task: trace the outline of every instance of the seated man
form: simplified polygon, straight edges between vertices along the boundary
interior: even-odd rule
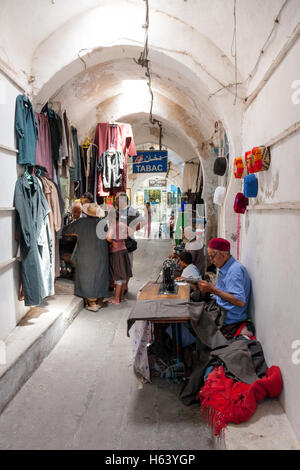
[[[178,277],[174,280],[179,280],[187,278],[196,279],[201,279],[201,275],[197,267],[193,264],[192,263],[192,255],[191,253],[187,251],[183,251],[179,256],[179,261],[183,269],[180,277]]]
[[[205,259],[203,243],[197,237],[196,232],[193,231],[192,227],[189,226],[184,228],[184,238],[186,242],[184,250],[190,252],[192,255],[193,264],[198,268],[203,279],[205,272]]]
[[[192,227],[185,227],[183,230],[183,240],[181,244],[173,249],[176,251],[169,257],[177,260],[175,267],[175,276],[180,276],[182,272],[182,266],[179,261],[179,255],[178,251],[180,246],[185,245],[182,251],[186,252],[190,252],[192,256],[192,263],[197,267],[200,272],[202,279],[205,274],[205,263],[204,248],[202,242],[198,240],[195,232],[193,232]]]
[[[219,270],[215,286],[211,283],[202,280],[197,283],[201,292],[208,292],[213,295],[218,305],[224,309],[227,313],[221,330],[225,336],[229,338],[234,336],[241,324],[247,320],[248,316],[247,312],[250,294],[251,282],[246,268],[230,254],[230,244],[227,240],[220,238],[214,238],[210,240],[208,247],[208,255],[211,261]],[[246,330],[242,330],[241,334],[248,334]]]

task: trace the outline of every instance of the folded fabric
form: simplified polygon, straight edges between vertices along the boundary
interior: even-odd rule
[[[214,195],[214,199],[213,202],[218,205],[222,205],[224,201],[226,192],[226,188],[222,186],[218,186],[215,191]]]
[[[279,367],[275,366],[270,367],[263,378],[259,379],[250,385],[242,382],[237,382],[230,378],[226,377],[223,366],[216,367],[208,376],[204,385],[197,396],[201,403],[201,411],[203,417],[214,430],[214,434],[219,437],[229,423],[239,424],[248,420],[254,413],[260,401],[267,397],[276,397],[281,393],[282,387],[282,379]]]
[[[246,172],[246,167],[244,164],[242,157],[238,157],[234,159],[234,163],[233,168],[235,178],[243,178]]]
[[[213,171],[217,175],[222,176],[225,174],[227,167],[227,161],[225,157],[219,157],[215,159]]]
[[[244,179],[244,194],[247,198],[252,197],[257,197],[258,191],[258,181],[256,176],[254,175],[256,174],[249,174],[251,175],[246,175]]]
[[[236,213],[240,213],[244,214],[248,205],[248,198],[242,193],[237,193],[234,203],[234,210]]]

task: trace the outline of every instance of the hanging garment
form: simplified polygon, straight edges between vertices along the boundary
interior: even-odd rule
[[[51,181],[45,177],[42,177],[41,179],[43,190],[47,201],[50,208],[49,217],[49,221],[50,229],[52,237],[52,245],[53,261],[52,265],[53,277],[59,277],[60,272],[59,269],[59,262],[57,262],[57,256],[58,246],[56,238],[57,238],[56,234],[61,228],[62,223],[61,210],[58,192],[56,185]]]
[[[119,188],[123,188],[123,173],[125,162],[125,158],[123,153],[118,151],[113,148],[110,148],[102,154],[99,161],[98,166],[98,171],[102,172],[103,187],[107,189]]]
[[[122,180],[122,186],[108,190],[104,189],[102,178],[102,173],[98,171],[98,179],[97,190],[99,196],[104,196],[115,195],[121,191],[126,191],[127,167],[127,159],[128,155],[132,157],[136,155],[136,150],[131,125],[123,123],[118,123],[111,125],[108,123],[98,123],[96,129],[94,141],[98,148],[98,160],[103,153],[111,147],[114,147],[117,151],[122,152],[125,158]]]
[[[98,173],[98,149],[96,145],[91,143],[88,148],[81,146],[80,148],[81,160],[81,164],[82,184],[83,192],[90,192],[94,197],[95,202],[97,198],[97,189],[98,179],[97,181]]]
[[[39,243],[39,246],[43,247],[38,249],[44,254],[40,258],[40,262],[42,274],[42,280],[46,294],[45,297],[49,296],[54,295],[54,281],[55,277],[54,272],[54,254],[52,242],[52,235],[50,227],[49,217],[51,213],[51,209],[45,219],[45,223],[42,225]],[[40,179],[38,179],[39,186],[43,191],[42,183]]]
[[[80,147],[79,149],[77,130],[75,127],[71,126],[71,137],[73,146],[74,154],[73,153],[74,160],[74,164],[70,169],[70,177],[71,181],[76,182],[82,181],[81,163],[80,152]]]
[[[53,164],[52,159],[51,140],[50,129],[48,119],[44,114],[36,113],[35,112],[35,116],[38,128],[38,137],[36,149],[36,157],[35,164],[45,169],[49,178],[52,179],[53,175]]]
[[[109,260],[108,245],[107,241],[97,237],[96,229],[100,219],[95,217],[89,217],[79,219],[63,229],[62,233],[65,235],[70,234],[77,234],[77,258],[75,274],[75,294],[84,298],[93,298],[108,297],[109,293]]]
[[[38,136],[38,128],[36,120],[31,101],[29,99],[26,95],[18,95],[16,99],[15,124],[18,153],[18,164],[34,166],[36,158],[36,148]]]
[[[16,182],[14,198],[14,204],[16,211],[16,225],[20,247],[21,259],[22,278],[24,289],[24,300],[26,306],[39,305],[44,298],[53,293],[52,261],[51,235],[47,228],[47,217],[50,209],[36,176],[31,176],[31,184],[24,174]],[[46,259],[46,263],[42,261]]]
[[[197,192],[199,188],[198,181],[199,181],[199,177],[198,173],[200,169],[199,168],[199,164],[198,164],[194,162],[187,162],[184,166],[183,176],[182,189],[182,193],[184,193],[190,191],[193,193]]]
[[[45,113],[47,115],[50,129],[51,141],[52,159],[55,167],[57,170],[59,160],[61,155],[62,135],[62,121],[59,115],[53,111],[51,107],[47,104],[42,108],[41,113]]]
[[[69,167],[73,167],[74,165],[74,152],[72,135],[71,126],[65,110],[63,113],[63,135],[65,134],[66,143],[67,147],[67,154],[68,156],[66,164],[69,172]],[[64,139],[63,141],[63,146],[64,144]]]
[[[67,159],[69,156],[68,136],[65,124],[66,120],[66,111],[63,111],[60,104],[60,107],[58,115],[61,123],[61,147],[60,159],[59,161],[61,166],[63,162],[63,161]]]

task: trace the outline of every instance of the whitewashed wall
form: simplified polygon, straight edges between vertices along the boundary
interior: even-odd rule
[[[295,352],[292,348],[293,341],[300,340],[300,291],[299,287],[300,271],[300,210],[283,209],[271,210],[264,206],[263,210],[250,210],[241,218],[242,222],[241,234],[242,254],[242,261],[246,266],[252,280],[253,291],[251,310],[257,329],[257,337],[262,343],[268,365],[276,365],[280,367],[285,385],[280,399],[287,415],[300,439],[300,409],[299,405],[300,387],[300,364],[293,363],[292,356]],[[300,44],[298,40],[263,88],[258,96],[245,112],[243,130],[243,152],[250,150],[257,145],[263,145],[300,120],[300,103],[293,103],[292,96],[295,91],[292,86],[295,80],[300,80]],[[268,171],[257,174],[259,181],[258,197],[250,203],[262,205],[292,202],[300,202],[300,133],[299,131],[271,147],[271,165]]]
[[[15,102],[17,95],[22,92],[15,86],[0,72],[0,148],[1,170],[0,201],[0,281],[1,288],[0,303],[0,340],[5,339],[28,310],[29,309],[24,307],[24,303],[18,300],[19,278],[19,273],[20,265],[18,261],[8,262],[16,257],[15,226],[15,213],[13,209],[13,205],[14,189],[18,174],[16,159],[18,155],[14,151],[16,148],[14,125],[15,119]],[[11,150],[3,148],[6,147]]]

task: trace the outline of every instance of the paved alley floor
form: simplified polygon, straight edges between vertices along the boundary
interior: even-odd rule
[[[212,432],[202,423],[199,404],[187,408],[178,399],[179,385],[169,384],[163,380],[157,379],[151,384],[141,384],[132,369],[132,339],[127,337],[127,318],[136,298],[138,288],[148,280],[155,280],[158,276],[162,262],[170,251],[170,242],[166,240],[138,240],[138,248],[134,257],[134,278],[130,283],[126,302],[119,306],[110,306],[102,309],[95,313],[83,309],[70,326],[60,341],[0,416],[0,449],[36,449],[46,450],[50,449],[157,450],[196,450],[212,449]]]

